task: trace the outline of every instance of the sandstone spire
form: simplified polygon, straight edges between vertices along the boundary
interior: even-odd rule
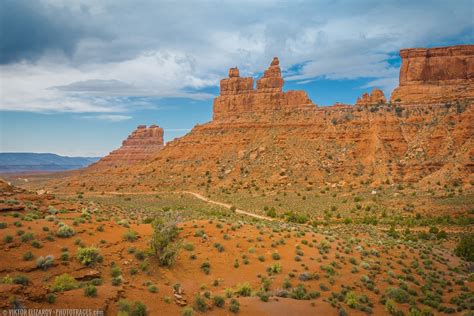
[[[281,71],[279,65],[279,61],[278,57],[274,57],[268,69],[264,73],[263,77],[257,81],[257,90],[260,92],[277,92],[282,91],[282,89],[284,82],[281,76]]]

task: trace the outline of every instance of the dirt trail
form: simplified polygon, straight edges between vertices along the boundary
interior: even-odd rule
[[[186,193],[192,195],[197,198],[208,203],[209,203],[221,206],[230,209],[232,206],[228,204],[221,202],[212,200],[198,193],[197,193],[190,191],[181,191],[182,193]],[[259,215],[253,213],[238,209],[236,209],[235,212],[241,214],[245,215],[264,220],[273,221],[274,219],[270,217]]]
[[[208,203],[221,206],[231,210],[232,205],[218,201],[212,200],[198,193],[190,191],[177,191],[176,193],[183,193],[191,195],[198,199]],[[105,192],[99,195],[151,195],[158,194],[161,193],[156,191],[134,192],[123,192],[111,191],[109,192]],[[234,210],[236,213],[244,215],[263,220],[273,221],[276,219],[269,217],[265,216],[256,214],[239,209]]]

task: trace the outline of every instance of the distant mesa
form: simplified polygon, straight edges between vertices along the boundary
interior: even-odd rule
[[[93,165],[93,167],[106,167],[121,166],[136,163],[147,159],[161,150],[164,146],[163,136],[164,132],[162,128],[156,125],[152,125],[147,128],[146,125],[140,125],[122,142],[122,146],[118,149],[113,151],[109,154]]]

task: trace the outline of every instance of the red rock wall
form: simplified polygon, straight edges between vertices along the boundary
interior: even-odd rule
[[[427,48],[405,49],[400,51],[400,55],[402,59],[399,81],[399,87],[394,90],[391,97],[391,102],[396,102],[416,104],[440,103],[453,101],[464,99],[474,98],[474,45],[460,45],[456,46],[433,48]]]

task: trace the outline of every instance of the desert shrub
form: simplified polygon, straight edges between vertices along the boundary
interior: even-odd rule
[[[280,260],[281,258],[280,254],[276,252],[272,253],[272,259],[275,260]]]
[[[52,292],[61,292],[70,290],[75,289],[79,286],[78,282],[71,276],[66,273],[56,277],[55,278],[51,287]]]
[[[400,303],[407,303],[409,300],[409,295],[405,290],[398,288],[388,288],[386,291],[386,293],[387,297],[394,300],[395,302]]]
[[[192,307],[188,306],[187,306],[185,307],[184,307],[181,313],[182,316],[193,316],[194,314],[194,309]]]
[[[122,273],[120,267],[116,265],[114,265],[111,270],[111,276],[114,278],[119,277]]]
[[[93,247],[84,247],[86,248],[81,248],[77,251],[76,258],[78,259],[81,264],[88,266],[94,265],[97,262],[101,261],[101,257],[97,248]]]
[[[219,243],[214,243],[214,247],[220,252],[223,252],[224,250],[224,246],[223,246]]]
[[[225,298],[221,296],[214,296],[213,299],[214,305],[218,307],[223,307],[225,303]]]
[[[161,217],[159,218],[157,217],[152,224],[153,231],[151,243],[152,250],[157,257],[160,265],[163,266],[171,266],[174,262],[181,246],[181,243],[178,239],[179,232],[177,225],[177,219],[166,219]]]
[[[153,293],[157,293],[158,291],[158,289],[156,285],[152,284],[150,284],[149,286],[148,284],[148,288],[147,286],[149,292]]]
[[[280,273],[282,269],[282,267],[280,263],[274,263],[276,264],[272,264],[271,266],[267,268],[267,272],[271,275]]]
[[[56,298],[57,298],[55,294],[54,293],[50,293],[46,295],[46,299],[49,304],[54,304],[56,302]]]
[[[460,238],[455,249],[455,254],[460,257],[464,258],[465,260],[473,262],[474,260],[474,233],[470,233],[462,236]]]
[[[138,233],[134,231],[130,230],[129,230],[123,234],[123,238],[124,240],[132,242],[137,240],[138,237]]]
[[[54,265],[54,257],[51,255],[49,255],[45,257],[42,256],[37,259],[36,263],[36,267],[40,269],[46,270],[50,267]]]
[[[0,222],[0,229],[5,229],[7,227],[7,223],[3,222]]]
[[[23,254],[23,260],[26,261],[30,261],[34,259],[34,256],[32,252],[31,251],[27,251],[27,252]]]
[[[193,307],[197,310],[201,312],[203,312],[207,311],[208,307],[205,300],[198,294],[195,297]]]
[[[205,274],[209,274],[210,272],[211,265],[210,264],[208,261],[206,261],[202,263],[200,269],[201,267],[201,269]]]
[[[11,243],[13,240],[13,236],[10,235],[6,235],[3,240],[4,240],[5,243]]]
[[[84,288],[84,295],[88,297],[93,297],[97,296],[97,290],[96,286],[92,285],[89,285]]]
[[[238,294],[238,295],[246,297],[251,295],[252,288],[251,288],[250,284],[246,282],[247,283],[245,283],[238,285],[237,290],[234,292]]]
[[[194,245],[191,243],[185,243],[183,246],[184,249],[188,251],[193,251],[194,249]]]
[[[29,284],[30,282],[29,278],[27,276],[23,275],[18,275],[14,277],[13,276],[12,283],[17,284],[23,285],[25,286]]]
[[[65,224],[61,226],[60,226],[56,233],[57,236],[63,238],[67,238],[71,237],[75,235],[75,230],[67,225]]]
[[[231,299],[229,307],[229,311],[233,313],[238,313],[240,310],[240,303],[235,299]]]
[[[148,312],[146,305],[144,303],[137,301],[132,304],[129,315],[132,316],[146,316]]]

